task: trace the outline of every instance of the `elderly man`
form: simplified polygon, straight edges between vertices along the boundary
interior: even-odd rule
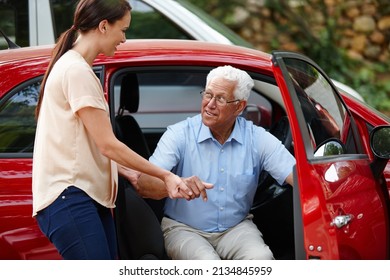
[[[184,179],[185,183],[193,189],[192,200],[166,198],[163,220],[161,224],[165,240],[165,245],[168,256],[175,259],[273,259],[273,254],[262,238],[262,234],[251,220],[253,216],[249,213],[256,190],[260,172],[265,169],[281,184],[287,183],[293,185],[292,170],[296,160],[274,136],[240,116],[245,107],[254,83],[250,76],[244,71],[228,66],[214,68],[208,75],[205,90],[201,92],[202,101],[200,114],[168,127],[150,160],[154,164],[171,171]],[[141,195],[152,198],[161,198],[167,195],[161,181],[143,174],[139,178],[136,187]],[[203,185],[201,181],[213,184],[212,188],[207,184]]]

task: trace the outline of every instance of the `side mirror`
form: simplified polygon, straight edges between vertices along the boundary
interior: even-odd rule
[[[386,125],[387,126],[380,126],[376,127],[371,131],[370,136],[370,146],[372,151],[375,156],[374,160],[371,164],[371,169],[373,173],[375,178],[378,178],[383,171],[387,164],[387,163],[390,158],[390,126]]]
[[[380,158],[381,159],[390,159],[390,126],[379,126],[375,128],[374,128],[370,134],[370,143],[371,149],[376,157]]]
[[[337,155],[345,154],[345,146],[337,139],[329,139],[323,143],[318,146],[314,153],[314,157],[319,157]]]

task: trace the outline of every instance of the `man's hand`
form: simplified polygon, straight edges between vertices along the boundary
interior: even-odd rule
[[[191,199],[197,198],[200,196],[202,197],[203,201],[207,201],[207,195],[206,190],[209,189],[213,188],[213,185],[209,183],[202,182],[197,176],[193,176],[186,178],[182,178],[182,179],[188,188],[192,190],[193,196],[191,196]]]
[[[119,173],[129,181],[137,191],[139,191],[138,180],[141,175],[141,172],[128,168],[118,164],[118,169]]]

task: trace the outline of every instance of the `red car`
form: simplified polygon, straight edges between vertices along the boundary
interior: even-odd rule
[[[295,188],[280,186],[268,174],[261,174],[252,209],[256,223],[277,259],[389,259],[390,163],[390,119],[350,96],[339,92],[319,66],[306,57],[293,53],[276,51],[270,54],[246,48],[193,41],[163,40],[131,40],[120,46],[115,56],[111,58],[101,56],[94,62],[94,71],[101,81],[110,107],[113,127],[118,137],[136,151],[147,158],[154,149],[160,137],[169,125],[200,112],[201,99],[199,93],[204,87],[207,73],[214,67],[228,64],[247,71],[256,83],[243,116],[262,126],[279,138],[295,157],[297,162],[294,172]],[[32,216],[31,173],[35,126],[34,114],[40,83],[50,58],[51,46],[0,51],[0,259],[60,259],[56,250],[41,232]],[[162,201],[144,200],[122,181],[116,208],[113,212],[117,225],[120,259],[136,259],[149,257],[164,258],[163,241],[159,225]]]

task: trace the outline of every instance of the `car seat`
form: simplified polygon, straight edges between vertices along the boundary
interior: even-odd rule
[[[160,259],[164,259],[165,255],[164,240],[162,231],[158,220],[151,208],[142,197],[140,197],[131,184],[124,178],[120,176],[119,181],[118,195],[114,212],[116,225],[118,245],[118,253],[119,259],[125,260]]]
[[[159,220],[156,216],[154,211],[150,206],[135,190],[129,181],[119,175],[118,190],[118,196],[114,213],[117,231],[118,247],[119,259],[163,259],[165,255],[164,242]],[[138,123],[131,113],[137,112],[139,103],[139,87],[136,73],[129,73],[124,76],[121,82],[120,95],[120,104],[118,114],[115,119],[114,129],[117,138],[137,153],[148,160],[150,153],[146,140]],[[127,110],[128,114],[124,114]]]
[[[150,157],[150,152],[148,147],[147,142],[137,121],[131,114],[138,112],[139,102],[139,87],[138,83],[137,74],[133,73],[129,73],[122,78],[120,92],[120,104],[119,108],[118,113],[115,119],[115,131],[118,138],[120,140],[133,150],[142,156],[147,159]],[[129,114],[125,114],[126,110]]]

